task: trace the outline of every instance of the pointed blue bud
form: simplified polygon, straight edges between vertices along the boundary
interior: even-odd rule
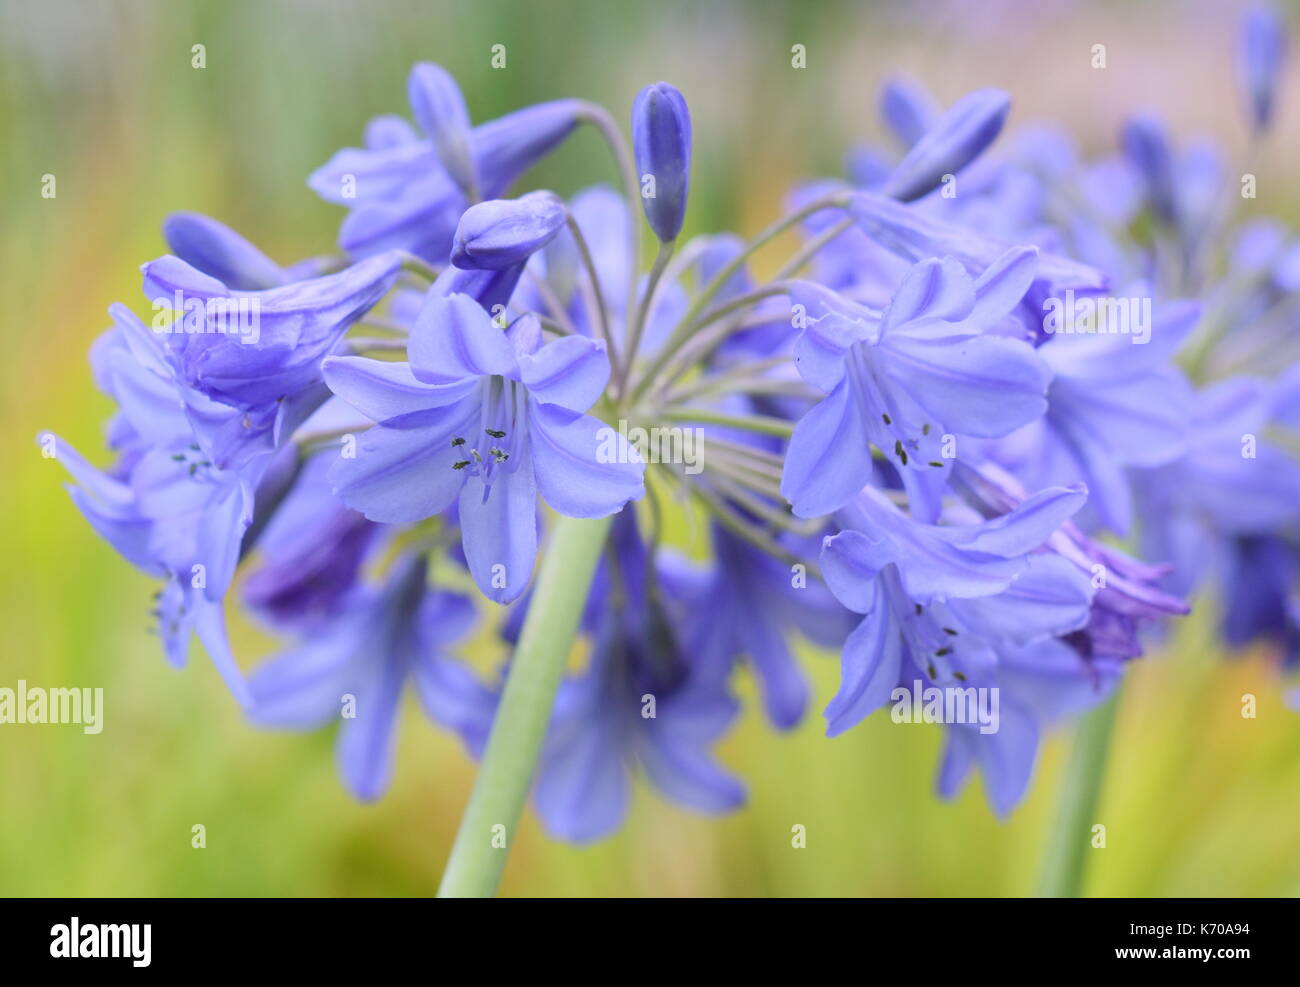
[[[911,148],[930,130],[939,116],[939,109],[926,91],[915,83],[902,79],[889,79],[881,88],[879,100],[881,114],[887,127],[904,147]]]
[[[1286,42],[1285,25],[1278,11],[1270,6],[1259,6],[1248,11],[1242,22],[1240,58],[1240,73],[1249,100],[1253,127],[1256,133],[1263,133],[1268,129],[1273,115],[1275,95],[1285,56]]]
[[[440,66],[430,63],[419,63],[412,70],[408,84],[408,99],[417,122],[428,136],[441,163],[450,176],[469,198],[477,198],[477,179],[471,147],[470,119],[461,91],[450,74]]]
[[[911,201],[927,194],[940,185],[946,175],[954,175],[976,158],[1000,133],[1010,108],[1010,98],[1006,92],[994,88],[974,91],[962,98],[938,118],[927,132],[916,142],[891,175],[883,191],[885,195],[903,201]]]
[[[163,235],[172,253],[199,271],[216,279],[232,290],[255,291],[279,286],[287,282],[282,269],[250,242],[228,227],[209,217],[194,212],[178,212],[170,215],[163,223]]]
[[[646,87],[637,95],[632,112],[632,131],[635,159],[642,186],[642,204],[648,222],[661,242],[675,241],[682,227],[688,194],[691,151],[691,123],[688,107],[681,93],[668,83],[660,82]]]
[[[1172,224],[1177,220],[1177,194],[1174,177],[1175,171],[1173,154],[1163,124],[1156,118],[1145,113],[1131,118],[1124,126],[1120,142],[1126,156],[1143,180],[1149,204],[1153,211],[1162,221]]]
[[[536,191],[515,199],[494,199],[471,206],[461,217],[453,240],[451,263],[459,268],[469,270],[498,270],[525,262],[531,255],[551,241],[566,224],[567,210],[563,202],[551,192]]]

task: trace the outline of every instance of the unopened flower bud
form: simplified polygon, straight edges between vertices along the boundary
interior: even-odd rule
[[[632,130],[635,159],[642,186],[642,204],[648,222],[659,240],[666,243],[675,240],[682,228],[688,195],[691,149],[691,125],[688,107],[681,93],[668,83],[660,82],[646,87],[638,95],[633,105]]]

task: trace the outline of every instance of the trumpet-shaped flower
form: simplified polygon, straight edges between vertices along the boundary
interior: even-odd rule
[[[796,345],[795,360],[804,379],[827,394],[796,426],[787,454],[781,490],[798,516],[811,517],[832,513],[853,498],[871,477],[872,461],[866,450],[873,446],[903,470],[946,472],[954,455],[951,434],[1001,436],[1042,415],[1050,374],[1027,343],[981,332],[1019,304],[1034,275],[1036,252],[1027,249],[1008,251],[974,281],[954,259],[924,261],[910,269],[881,316],[813,284],[793,289],[794,304],[804,306],[808,323]]]
[[[377,423],[360,438],[355,458],[340,458],[330,478],[341,501],[374,521],[401,523],[421,520],[457,503],[469,568],[483,592],[499,603],[516,599],[528,583],[537,546],[536,495],[565,516],[592,518],[612,514],[643,493],[644,463],[623,437],[584,412],[601,396],[610,373],[603,343],[572,335],[543,344],[540,325],[529,316],[502,332],[478,304],[464,295],[429,295],[408,345],[409,362],[398,363],[351,357],[332,357],[325,362],[325,378],[332,391]]]

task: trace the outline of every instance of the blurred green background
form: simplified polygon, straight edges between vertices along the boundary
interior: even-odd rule
[[[103,464],[102,426],[111,404],[93,388],[86,352],[115,299],[140,307],[138,264],[165,251],[158,228],[167,212],[190,208],[220,217],[284,262],[331,249],[341,212],[308,192],[304,177],[340,146],[356,144],[368,116],[405,111],[405,74],[415,60],[437,60],[457,75],[477,121],[533,101],[571,95],[600,100],[624,121],[637,88],[662,77],[682,88],[695,116],[695,165],[687,233],[729,228],[751,234],[777,216],[792,181],[834,172],[853,141],[876,133],[875,87],[894,71],[915,76],[947,102],[974,86],[1001,85],[1015,96],[1012,126],[1049,115],[1065,122],[1087,148],[1105,148],[1134,99],[1163,111],[1180,134],[1215,133],[1240,161],[1246,141],[1231,64],[1236,12],[1232,4],[983,3],[914,4],[591,2],[144,2],[0,1],[0,124],[4,203],[0,218],[0,277],[5,357],[0,363],[0,540],[0,686],[103,686],[107,705],[104,733],[86,737],[77,726],[0,726],[0,893],[8,895],[422,895],[434,892],[474,771],[454,738],[433,728],[409,700],[392,791],[376,806],[355,805],[335,778],[331,736],[266,733],[247,725],[201,652],[182,673],[168,668],[147,630],[151,588],[90,531],[64,493],[61,467],[41,458],[33,437],[48,427]],[[1030,798],[1006,823],[992,818],[977,783],[953,804],[932,796],[939,727],[895,728],[883,715],[830,742],[815,711],[793,735],[773,735],[749,701],[743,722],[719,754],[752,787],[749,807],[723,820],[687,815],[640,788],[629,823],[614,839],[583,849],[549,841],[530,817],[515,842],[502,893],[518,895],[1014,895],[1030,893],[1052,815],[1068,737],[1047,744]],[[1100,813],[1110,846],[1090,853],[1090,893],[1105,895],[1292,895],[1300,891],[1300,717],[1284,709],[1273,657],[1260,651],[1226,660],[1212,646],[1210,603],[1130,674]],[[612,176],[597,137],[581,132],[527,180],[565,193]],[[1260,208],[1296,221],[1300,203],[1294,182],[1300,141],[1277,140],[1259,162]],[[839,669],[833,656],[807,654],[818,710],[834,692]],[[1297,134],[1300,91],[1293,59],[1278,134]],[[234,628],[246,664],[272,646],[248,627]],[[1242,694],[1258,695],[1258,719],[1240,717]],[[1107,69],[1089,67],[1094,43],[1108,45]],[[807,69],[791,69],[790,46],[807,45]],[[790,848],[793,824],[807,826],[807,850]],[[506,44],[507,68],[491,69],[488,50]],[[195,823],[207,826],[207,849],[190,848]],[[56,175],[57,199],[41,198],[42,175]],[[206,68],[191,68],[191,45],[206,45]],[[478,660],[500,659],[484,638]]]

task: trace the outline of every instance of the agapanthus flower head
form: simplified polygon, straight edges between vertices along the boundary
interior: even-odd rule
[[[1232,647],[1262,642],[1296,663],[1300,561],[1300,351],[1292,340],[1300,244],[1281,224],[1230,216],[1230,158],[1208,141],[1178,145],[1154,115],[1131,117],[1114,152],[1091,160],[1057,127],[1022,130],[995,144],[1010,114],[1007,93],[977,89],[942,112],[919,86],[893,81],[881,93],[881,114],[896,146],[856,145],[850,176],[800,183],[787,216],[753,240],[726,231],[681,241],[692,167],[692,123],[683,95],[665,82],[644,88],[633,103],[630,149],[607,111],[578,99],[539,104],[476,127],[452,76],[426,62],[408,80],[413,124],[382,115],[308,180],[321,197],[347,207],[335,253],[283,266],[215,219],[177,212],[163,224],[170,253],[142,267],[153,327],[119,304],[91,355],[95,381],[118,405],[107,432],[114,463],[100,470],[51,435],[41,438],[72,477],[75,506],[128,562],[161,582],[155,612],[166,658],[179,665],[196,634],[253,722],[303,728],[340,719],[339,762],[348,790],[368,802],[388,788],[399,699],[412,682],[427,713],[490,763],[518,694],[534,706],[535,808],[553,835],[580,842],[609,835],[625,816],[636,772],[673,801],[711,814],[740,806],[745,792],[713,750],[740,713],[732,676],[751,669],[768,723],[781,730],[798,724],[812,698],[796,640],[841,652],[841,686],[825,708],[828,734],[839,735],[885,704],[920,704],[931,691],[989,698],[989,722],[946,719],[938,791],[950,797],[977,766],[995,812],[1005,816],[1024,796],[1043,734],[1054,722],[1101,702],[1209,576],[1226,581],[1223,636]],[[624,164],[624,190],[511,191],[511,185],[582,122],[593,122]],[[470,583],[501,612],[505,681],[547,670],[520,693],[480,677],[454,653],[480,620]],[[1277,21],[1255,15],[1245,29],[1254,126],[1269,126],[1282,54]],[[246,684],[225,636],[225,609],[238,604],[286,643]],[[753,254],[792,230],[805,241],[768,279]],[[703,532],[708,561],[690,562],[667,543],[684,531]],[[661,247],[652,265],[641,264],[636,198]],[[931,194],[960,173],[961,195]],[[1101,540],[1134,532],[1137,549]]]

